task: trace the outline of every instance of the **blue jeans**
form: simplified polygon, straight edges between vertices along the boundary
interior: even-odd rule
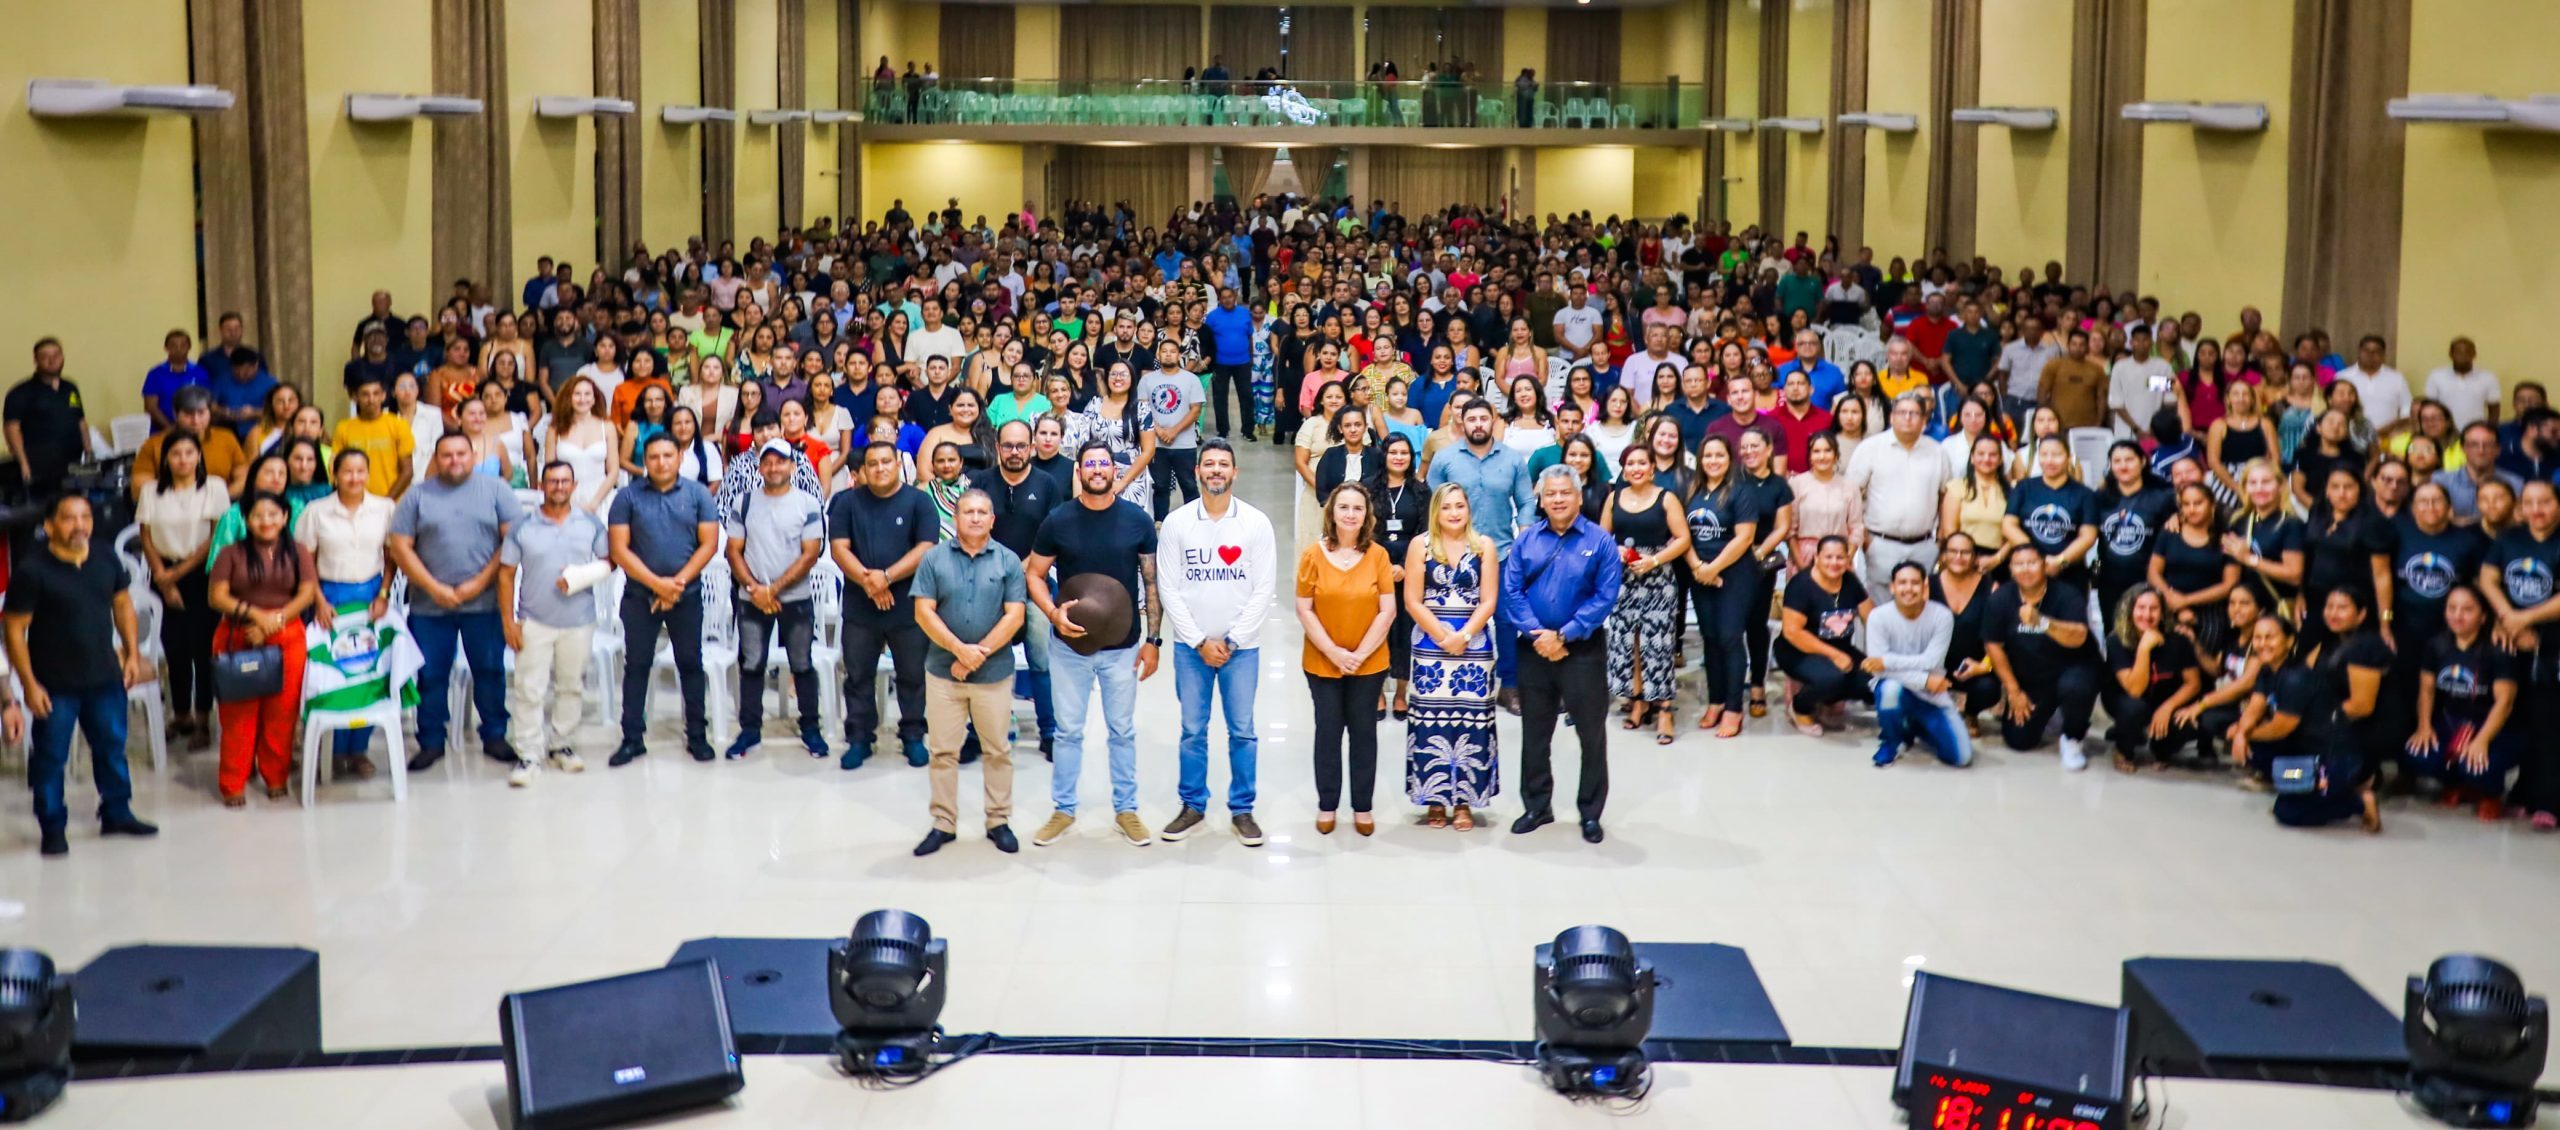
[[[1183,808],[1206,812],[1209,800],[1208,777],[1209,729],[1213,697],[1222,701],[1226,721],[1230,780],[1226,807],[1232,815],[1251,814],[1256,798],[1258,741],[1253,714],[1258,678],[1258,648],[1236,649],[1222,667],[1212,668],[1188,645],[1174,644],[1173,663],[1181,715],[1178,796]]]
[[[65,774],[75,731],[87,741],[99,796],[99,815],[103,818],[119,818],[131,815],[132,781],[126,757],[128,698],[120,684],[85,692],[51,691],[51,713],[32,720],[27,772],[35,816],[41,829],[58,830],[67,825],[68,811],[65,796]]]
[[[1054,745],[1052,796],[1057,811],[1073,816],[1077,810],[1077,794],[1088,711],[1098,682],[1108,737],[1108,752],[1114,812],[1131,812],[1137,808],[1137,771],[1134,710],[1137,686],[1136,647],[1104,650],[1089,658],[1063,646],[1050,650],[1051,675],[1058,725]]]
[[[418,683],[417,736],[419,750],[445,750],[450,714],[448,687],[458,651],[469,667],[472,684],[472,700],[478,715],[477,731],[484,747],[503,745],[509,716],[504,662],[506,646],[499,614],[495,611],[466,613],[412,614],[408,621],[423,661]]]
[[[1876,710],[1879,727],[1879,756],[1894,753],[1915,740],[1925,743],[1942,763],[1955,767],[1969,766],[1973,756],[1969,736],[1957,710],[1925,701],[1897,680],[1879,678],[1874,683]]]
[[[1051,738],[1058,731],[1051,687],[1049,655],[1052,649],[1052,627],[1045,618],[1035,614],[1027,616],[1023,639],[1026,662],[1015,672],[1015,696],[1028,698],[1034,703],[1037,731],[1042,738]]]
[[[319,582],[319,598],[333,607],[342,607],[351,604],[369,605],[382,589],[383,577],[378,577],[366,582]],[[341,758],[366,756],[376,729],[370,726],[360,728],[339,730],[332,735],[333,756]]]

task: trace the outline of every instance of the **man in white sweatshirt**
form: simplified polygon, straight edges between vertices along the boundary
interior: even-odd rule
[[[1261,511],[1233,495],[1236,455],[1226,439],[1214,437],[1201,441],[1196,468],[1201,496],[1169,512],[1158,533],[1159,588],[1173,649],[1176,690],[1182,714],[1178,782],[1181,813],[1160,832],[1169,841],[1179,841],[1202,825],[1209,802],[1208,767],[1209,722],[1213,698],[1220,699],[1227,726],[1230,779],[1227,802],[1234,833],[1247,847],[1261,846],[1265,836],[1253,818],[1258,743],[1252,712],[1258,677],[1258,644],[1273,598],[1279,565],[1271,523]]]

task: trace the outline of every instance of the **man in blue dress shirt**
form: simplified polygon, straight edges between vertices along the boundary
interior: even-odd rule
[[[1521,532],[1504,561],[1499,616],[1525,645],[1518,659],[1524,753],[1521,790],[1526,810],[1511,827],[1514,834],[1528,833],[1553,821],[1551,743],[1559,712],[1570,712],[1580,745],[1581,768],[1576,801],[1584,840],[1596,844],[1604,839],[1600,820],[1608,788],[1605,737],[1608,702],[1605,622],[1621,591],[1624,565],[1609,533],[1580,515],[1581,488],[1572,470],[1560,466],[1547,469],[1537,480],[1538,507],[1545,520]]]

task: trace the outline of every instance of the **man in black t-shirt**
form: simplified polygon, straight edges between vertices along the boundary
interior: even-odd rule
[[[1154,840],[1137,813],[1135,703],[1137,683],[1155,673],[1163,614],[1156,590],[1156,530],[1144,510],[1117,497],[1110,488],[1118,469],[1106,444],[1091,441],[1075,453],[1076,502],[1056,509],[1041,523],[1025,565],[1029,598],[1055,630],[1061,644],[1050,651],[1056,730],[1052,792],[1056,812],[1033,837],[1034,846],[1051,846],[1069,830],[1075,820],[1086,716],[1098,687],[1107,731],[1116,829],[1136,847]],[[1143,643],[1136,614],[1118,639],[1098,640],[1089,654],[1070,642],[1090,633],[1071,616],[1077,600],[1053,597],[1075,578],[1098,574],[1119,583],[1135,604],[1142,592],[1145,620]],[[1047,579],[1054,566],[1058,584],[1054,589]]]
[[[127,688],[156,678],[142,651],[125,568],[115,554],[91,552],[92,513],[85,497],[69,494],[53,499],[46,517],[44,549],[23,562],[12,579],[5,625],[9,658],[25,689],[26,711],[36,723],[28,754],[28,772],[44,857],[68,853],[64,778],[74,731],[88,741],[99,797],[101,835],[154,836],[158,829],[136,817],[131,808],[132,782],[126,758]],[[40,669],[31,660],[39,653],[47,660]],[[19,724],[12,714],[5,726],[13,731]]]
[[[968,476],[970,487],[988,493],[996,515],[991,539],[1028,560],[1039,529],[1048,514],[1069,502],[1069,491],[1055,475],[1032,465],[1034,430],[1028,421],[1015,418],[997,430],[996,466]],[[1017,682],[1034,704],[1042,756],[1054,756],[1055,717],[1049,689],[1049,655],[1052,644],[1052,627],[1044,617],[1027,614],[1022,637],[1026,659]]]
[[[2082,748],[2102,679],[2086,618],[2086,595],[2074,585],[2048,581],[2046,557],[2032,541],[2013,548],[2010,565],[2013,583],[1992,592],[1986,609],[1984,639],[1986,654],[2003,687],[2005,700],[2001,718],[2004,742],[2014,751],[2040,747],[2048,725],[2059,711],[2062,729],[2061,762],[2068,772],[2086,768]]]
[[[89,453],[91,439],[79,386],[63,376],[64,352],[56,338],[40,338],[34,348],[34,373],[10,390],[0,411],[9,448],[18,456],[23,480],[32,500],[46,500],[59,491],[69,468]]]
[[[837,492],[830,502],[826,521],[832,556],[846,583],[841,644],[844,672],[846,748],[838,764],[845,770],[857,769],[872,752],[880,714],[875,696],[879,655],[886,649],[892,660],[899,715],[898,736],[910,766],[926,767],[924,681],[925,637],[914,616],[910,590],[912,575],[928,549],[939,540],[939,516],[931,497],[902,481],[899,453],[894,445],[875,441],[861,451],[861,488]]]

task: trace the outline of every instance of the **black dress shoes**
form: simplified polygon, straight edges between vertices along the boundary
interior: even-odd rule
[[[988,838],[999,851],[1009,854],[1017,853],[1020,846],[1015,835],[1008,825],[998,825],[987,830]]]
[[[1604,833],[1601,823],[1596,819],[1584,819],[1580,824],[1582,838],[1587,842],[1593,844],[1603,843]]]
[[[943,846],[955,840],[956,836],[952,833],[937,828],[928,831],[927,835],[913,848],[913,855],[920,857],[935,853]]]
[[[1523,813],[1512,825],[1511,832],[1516,835],[1529,833],[1554,821],[1553,812],[1541,810]]]

